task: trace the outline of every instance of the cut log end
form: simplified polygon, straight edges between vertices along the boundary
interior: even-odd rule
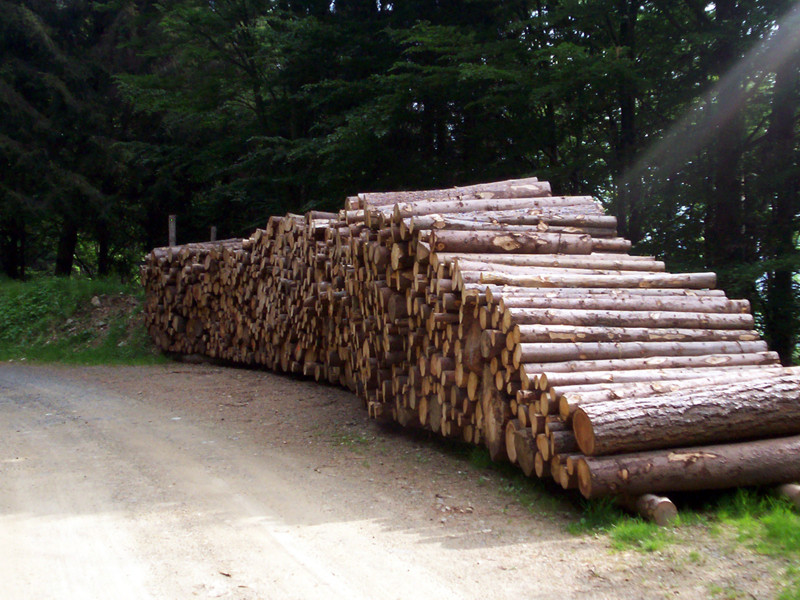
[[[578,445],[581,451],[588,456],[593,455],[595,450],[595,438],[593,429],[590,420],[583,410],[578,408],[572,416],[572,423]]]

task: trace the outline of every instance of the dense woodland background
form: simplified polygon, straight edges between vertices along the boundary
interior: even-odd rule
[[[664,257],[672,270],[715,270],[729,295],[751,299],[770,344],[789,362],[800,330],[797,236],[800,207],[800,5],[790,1],[604,0],[205,0],[0,0],[0,264],[11,279],[39,272],[132,275],[145,249],[166,244],[168,213],[178,214],[178,243],[208,239],[210,225],[218,226],[220,238],[247,235],[274,213],[340,206],[345,196],[364,191],[431,188],[534,175],[550,181],[556,194],[595,194],[619,220],[620,234],[633,240],[636,251]]]

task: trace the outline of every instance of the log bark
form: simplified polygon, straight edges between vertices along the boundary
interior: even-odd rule
[[[460,272],[459,282],[535,288],[559,288],[563,287],[624,289],[631,288],[679,288],[700,289],[714,287],[716,276],[712,273],[685,273],[681,274],[628,272],[603,274],[560,272],[541,272],[531,267],[531,273],[518,275],[496,272]]]
[[[736,367],[755,365],[767,365],[778,366],[778,354],[771,352],[760,352],[753,354],[731,354],[679,357],[657,357],[634,359],[572,361],[560,363],[546,363],[524,364],[520,366],[520,375],[523,385],[535,377],[539,378],[541,389],[551,386],[564,385],[583,385],[593,383],[626,383],[677,378],[688,378],[702,376],[700,372],[693,369]]]
[[[446,200],[433,201],[423,200],[412,202],[401,202],[394,204],[392,211],[394,222],[399,223],[404,218],[415,216],[435,214],[444,214],[473,213],[479,211],[498,211],[522,209],[533,210],[543,210],[567,207],[578,207],[583,214],[602,214],[602,209],[591,196],[551,196],[540,195],[528,197],[484,199]]]
[[[346,205],[350,211],[369,206],[378,206],[393,205],[399,201],[406,202],[429,200],[505,198],[547,196],[550,192],[550,183],[540,181],[535,177],[530,178],[512,179],[503,181],[433,190],[393,192],[361,193],[356,196],[347,198]]]
[[[508,225],[524,225],[538,228],[555,226],[580,228],[585,227],[616,231],[617,222],[616,217],[599,214],[565,214],[558,212],[545,212],[541,210],[519,209],[483,211],[443,215],[439,214],[416,215],[402,220],[409,233],[447,228],[453,223],[457,225],[470,223]]]
[[[433,232],[431,239],[431,249],[436,252],[463,253],[467,252],[531,254],[592,254],[592,237],[588,235],[528,232],[462,231],[452,231],[442,230]]]
[[[637,398],[587,404],[576,409],[572,420],[576,438],[581,451],[588,456],[603,455],[751,439],[786,436],[800,433],[800,376],[795,375],[763,380],[737,382],[732,384],[720,384],[701,389],[684,390],[647,398]]]
[[[505,265],[519,267],[542,267],[589,268],[630,271],[664,271],[665,267],[663,262],[641,257],[632,257],[625,255],[599,254],[594,253],[583,255],[482,253],[434,252],[430,257],[430,263],[435,269],[441,264],[451,264],[458,259],[462,263],[469,261],[491,265]]]
[[[751,330],[755,324],[751,314],[731,314],[680,312],[601,310],[589,310],[508,308],[504,314],[500,328],[507,333],[514,325],[568,325],[578,327],[592,326],[658,328],[701,329],[720,329]]]
[[[584,497],[591,498],[620,494],[635,495],[650,493],[715,489],[792,482],[800,479],[800,435],[747,442],[664,450],[602,457],[585,457],[578,461],[579,490]]]
[[[465,289],[479,289],[485,294],[488,302],[497,303],[504,309],[504,304],[509,301],[514,302],[517,298],[536,297],[552,298],[567,297],[589,297],[597,295],[612,297],[633,295],[640,296],[671,296],[704,297],[710,296],[721,297],[726,296],[722,290],[714,289],[660,288],[620,288],[598,287],[578,288],[574,287],[544,288],[496,285],[492,284],[465,284]]]
[[[512,352],[518,343],[572,342],[664,342],[739,341],[746,342],[759,340],[758,331],[744,329],[738,330],[700,329],[629,327],[604,327],[560,325],[517,325],[513,326],[506,337],[506,348]]]
[[[517,344],[513,354],[513,367],[518,370],[521,364],[586,360],[625,359],[653,357],[665,357],[676,356],[680,357],[719,354],[755,353],[767,351],[767,345],[764,341],[747,342],[700,341],[698,342],[582,342],[541,343]]]
[[[607,383],[583,386],[568,386],[550,387],[548,393],[559,402],[559,414],[563,420],[568,420],[577,408],[583,404],[631,398],[642,398],[674,392],[740,381],[769,379],[777,376],[794,374],[798,371],[790,368],[770,367],[762,367],[755,369],[745,369],[725,372],[721,374],[717,371],[712,371],[709,375],[681,380],[649,381],[639,383],[611,384]],[[707,370],[693,371],[694,375],[702,375]]]
[[[688,313],[737,313],[746,314],[750,312],[750,303],[746,300],[732,300],[722,297],[688,297],[680,295],[672,296],[642,296],[623,292],[615,295],[610,294],[604,295],[597,294],[574,297],[551,297],[541,296],[512,298],[501,302],[501,310],[505,311],[522,308],[535,309],[605,310],[624,311],[650,311]],[[465,264],[459,260],[459,267]]]

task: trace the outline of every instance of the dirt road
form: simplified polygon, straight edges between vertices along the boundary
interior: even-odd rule
[[[569,535],[565,524],[579,517],[574,505],[543,497],[541,510],[526,510],[502,489],[503,477],[492,471],[475,467],[440,444],[382,428],[368,421],[356,398],[346,392],[267,373],[190,365],[131,368],[77,368],[0,364],[0,599],[152,598],[320,599],[572,598],[707,598],[714,588],[743,590],[757,598],[772,596],[775,566],[741,549],[701,536],[661,553],[611,552],[606,537]]]

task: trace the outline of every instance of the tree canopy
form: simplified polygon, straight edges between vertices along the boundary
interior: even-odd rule
[[[798,333],[797,242],[800,183],[798,135],[800,88],[800,8],[787,0],[652,1],[614,0],[402,0],[167,0],[158,4],[147,0],[0,0],[0,261],[7,276],[24,277],[26,270],[129,272],[145,249],[166,243],[166,215],[178,214],[179,242],[207,239],[209,226],[216,226],[221,237],[247,235],[271,214],[315,208],[338,208],[346,195],[361,191],[418,189],[533,175],[549,180],[558,193],[594,194],[605,204],[637,251],[658,255],[675,268],[716,270],[727,293],[751,299],[770,343],[790,361]]]

